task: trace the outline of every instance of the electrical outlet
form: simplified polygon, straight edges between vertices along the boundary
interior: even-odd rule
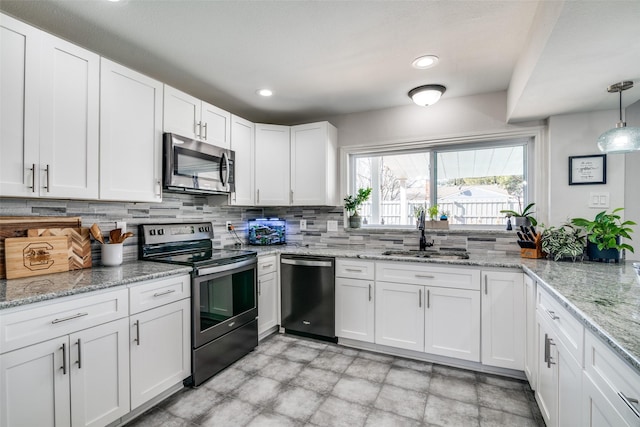
[[[119,228],[121,229],[121,233],[123,234],[127,232],[127,223],[124,221],[116,221],[115,223],[115,227],[116,229]]]
[[[233,230],[233,226],[231,221],[226,221],[226,228],[228,231],[232,231]]]
[[[307,230],[307,221],[305,219],[301,219],[300,222],[300,230],[303,231]]]
[[[338,231],[338,221],[334,220],[328,220],[327,223],[327,231],[332,232]]]

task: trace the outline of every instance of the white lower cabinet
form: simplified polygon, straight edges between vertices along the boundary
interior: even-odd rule
[[[525,344],[524,371],[531,388],[535,391],[537,382],[537,363],[536,312],[536,284],[535,280],[525,274],[524,279],[525,303]]]
[[[270,330],[279,324],[279,303],[280,299],[278,281],[278,264],[276,255],[267,255],[258,257],[257,276],[258,310],[258,333],[259,337],[267,336]]]
[[[0,365],[2,389],[1,394],[1,414],[0,425],[4,427],[19,426],[103,426],[112,422],[129,412],[129,368],[127,319],[121,319],[0,355]]]
[[[337,277],[335,282],[336,296],[336,317],[335,321],[336,327],[336,336],[340,338],[346,338],[373,343],[375,339],[374,332],[374,294],[375,290],[373,280],[365,280]]]
[[[637,426],[639,423],[629,423],[624,418],[616,409],[612,403],[606,398],[604,393],[598,388],[587,373],[583,371],[582,392],[582,412],[584,417],[583,422],[585,426],[594,427],[612,427]]]
[[[525,313],[523,273],[519,272],[499,271],[482,271],[482,364],[521,371],[524,367],[525,327]]]
[[[381,282],[376,282],[375,294],[377,303],[375,310],[375,343],[410,350],[424,351],[424,319],[423,286]]]

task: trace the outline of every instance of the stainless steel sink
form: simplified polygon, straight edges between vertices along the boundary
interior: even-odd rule
[[[392,256],[412,258],[424,258],[447,259],[469,259],[469,254],[465,251],[439,251],[429,250],[425,251],[413,250],[390,250],[382,252],[382,255],[388,256]]]

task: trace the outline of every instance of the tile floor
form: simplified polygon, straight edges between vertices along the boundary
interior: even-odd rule
[[[287,335],[277,334],[262,341],[255,351],[220,373],[197,389],[185,389],[130,423],[131,427],[156,426],[170,427],[191,426],[239,427],[244,426],[344,426],[348,427],[367,426],[460,426],[545,426],[531,390],[525,382],[369,352]]]

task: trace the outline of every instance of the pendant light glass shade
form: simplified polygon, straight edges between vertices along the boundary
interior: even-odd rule
[[[634,86],[632,81],[624,81],[610,86],[606,89],[610,93],[618,92],[620,94],[619,101],[619,109],[620,119],[615,128],[607,131],[598,138],[597,144],[601,152],[609,154],[627,153],[633,151],[640,150],[640,128],[636,127],[626,127],[626,123],[622,120],[622,91],[626,90]]]
[[[432,105],[438,101],[442,95],[446,91],[446,87],[439,85],[425,85],[413,89],[409,91],[408,95],[413,101],[415,103],[420,106],[427,106]]]

